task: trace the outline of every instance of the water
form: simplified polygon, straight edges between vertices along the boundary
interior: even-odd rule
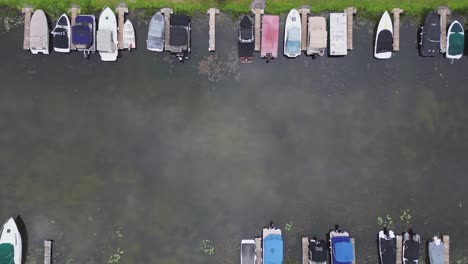
[[[373,24],[358,19],[355,30],[354,49],[346,58],[312,58],[303,56],[292,61],[282,57],[267,64],[257,56],[252,65],[239,65],[236,58],[236,22],[223,15],[218,16],[216,53],[208,53],[207,16],[200,16],[193,21],[193,57],[182,65],[166,54],[154,54],[145,50],[146,27],[140,15],[131,14],[138,33],[138,51],[124,52],[117,63],[101,63],[97,53],[85,61],[77,51],[68,55],[53,53],[49,56],[33,56],[22,49],[22,26],[1,30],[0,99],[0,219],[20,214],[26,225],[28,234],[28,263],[40,263],[43,239],[55,239],[55,259],[57,263],[105,263],[119,255],[121,263],[239,263],[240,240],[260,235],[261,228],[272,220],[283,230],[286,223],[293,221],[292,231],[284,231],[286,259],[300,263],[300,236],[322,236],[337,223],[356,237],[357,263],[377,263],[376,234],[380,229],[376,218],[390,216],[397,234],[412,226],[425,239],[437,233],[451,234],[451,258],[454,263],[468,263],[467,251],[468,197],[466,193],[468,164],[467,57],[452,64],[441,56],[428,59],[419,57],[416,47],[416,22],[403,20],[401,31],[401,50],[389,61],[377,61],[372,58]],[[210,240],[215,249],[213,257],[201,253],[202,240]],[[399,220],[404,210],[409,210],[410,222]]]

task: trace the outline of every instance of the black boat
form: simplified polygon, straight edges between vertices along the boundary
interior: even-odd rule
[[[70,36],[70,23],[68,18],[66,14],[63,14],[59,19],[56,24],[56,25],[51,33],[53,38],[53,46],[55,51],[58,52],[70,52],[71,39]]]
[[[379,240],[379,252],[381,263],[382,264],[396,264],[397,262],[396,251],[396,236],[395,236],[393,231],[389,230],[386,229],[388,228],[384,228],[384,230],[380,231],[378,236]]]
[[[171,16],[170,21],[170,41],[169,39],[170,49],[171,53],[176,57],[182,62],[190,58],[191,48],[191,23],[189,17],[185,15],[176,14],[176,15]]]
[[[420,244],[421,240],[419,235],[415,233],[410,229],[409,231],[404,233],[403,236],[403,264],[416,264],[419,262],[420,252],[419,254],[420,248]]]
[[[239,25],[238,34],[238,47],[240,62],[243,63],[250,63],[253,61],[254,53],[254,30],[253,25],[251,21],[247,15],[244,16]]]
[[[438,54],[440,49],[440,34],[441,36],[440,20],[439,16],[435,11],[431,11],[426,17],[423,27],[421,29],[420,51],[420,55],[426,57],[430,57],[434,56]]]
[[[309,251],[309,263],[318,264],[326,264],[328,260],[328,250],[326,242],[323,240],[318,240],[314,238],[310,242],[308,247]]]

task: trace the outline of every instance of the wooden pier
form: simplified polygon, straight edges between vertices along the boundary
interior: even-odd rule
[[[301,31],[302,29],[301,36],[301,49],[302,51],[306,51],[307,49],[307,38],[308,32],[307,30],[308,16],[310,13],[310,9],[307,7],[302,7],[302,8],[298,10],[300,12],[301,16]]]
[[[400,38],[399,40],[400,34],[400,14],[403,13],[403,9],[398,8],[394,8],[393,10],[392,8],[393,18],[393,51],[399,51],[400,49]]]
[[[309,264],[309,238],[307,237],[302,237],[302,264]]]
[[[211,8],[207,10],[207,14],[209,15],[209,45],[208,49],[211,53],[211,51],[215,51],[215,33],[216,15],[218,15],[220,13],[219,9],[213,8]]]
[[[356,260],[355,247],[355,238],[353,237],[351,237],[350,240],[352,244],[353,252],[353,259],[352,264],[356,264]]]
[[[447,32],[447,15],[450,15],[451,13],[450,9],[446,6],[439,6],[437,11],[440,16],[440,27],[441,31],[440,40],[440,50],[443,54],[444,53],[446,52]]]
[[[262,248],[262,242],[261,238],[255,238],[255,245],[256,263],[254,264],[263,264],[262,253],[263,249]]]
[[[52,262],[52,241],[50,240],[45,240],[44,243],[44,264],[51,264]]]
[[[396,264],[402,264],[403,260],[402,251],[403,242],[402,241],[402,235],[396,235]]]
[[[128,9],[126,5],[123,3],[122,3],[118,6],[117,6],[115,10],[118,14],[118,49],[124,49],[123,42],[124,25],[125,21],[125,14],[128,13]]]
[[[165,51],[170,51],[170,16],[173,12],[174,11],[170,8],[163,8],[160,10],[162,14],[163,12],[165,23]]]
[[[76,18],[80,12],[80,10],[77,6],[73,5],[69,10],[69,11],[71,15],[71,19],[70,23],[72,28],[74,26],[76,22]],[[76,50],[76,48],[72,42],[70,48],[72,50]],[[72,39],[72,31],[70,31],[70,36]]]
[[[255,51],[260,51],[261,45],[261,15],[264,14],[264,9],[260,9],[256,8],[251,11],[255,14]]]
[[[357,13],[357,9],[353,7],[347,7],[344,11],[347,15],[347,48],[348,50],[352,50],[353,48],[353,18],[356,13]]]
[[[450,254],[450,242],[449,235],[443,235],[442,240],[442,241],[444,244],[444,264],[450,264],[449,258]]]
[[[22,9],[22,14],[23,12],[25,16],[24,21],[24,32],[23,49],[25,50],[29,50],[30,48],[30,26],[32,14],[34,10],[30,7],[25,7],[23,8]]]

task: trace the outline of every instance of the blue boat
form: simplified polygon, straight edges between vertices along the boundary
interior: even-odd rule
[[[85,58],[88,58],[89,54],[96,51],[96,44],[95,40],[96,32],[96,23],[94,15],[80,15],[76,17],[75,25],[72,28],[72,42],[77,50],[83,52]]]
[[[351,264],[355,263],[354,250],[354,240],[350,237],[348,232],[343,232],[337,225],[334,231],[330,231],[330,244],[331,260],[331,264]]]
[[[271,228],[272,227],[263,229],[263,264],[283,264],[283,243],[281,229]]]

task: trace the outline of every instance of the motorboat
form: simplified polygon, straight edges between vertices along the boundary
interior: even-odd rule
[[[55,52],[69,53],[70,51],[71,39],[71,35],[70,37],[71,31],[70,22],[67,15],[66,14],[62,14],[58,20],[56,24],[56,25],[52,31],[52,44]]]
[[[444,264],[445,262],[446,257],[445,246],[446,241],[443,241],[440,236],[435,236],[429,241],[428,246],[428,251],[429,259],[431,264]],[[444,236],[445,239],[449,236]]]
[[[302,238],[303,258],[303,264],[327,264],[328,260],[328,252],[327,245],[325,241],[326,240],[319,240],[316,238],[310,239],[310,241],[308,237],[304,237]]]
[[[327,28],[326,21],[325,17],[316,16],[312,16],[308,18],[308,30],[307,47],[306,54],[314,56],[322,56],[325,54],[325,50],[327,46]]]
[[[245,239],[241,241],[241,248],[240,252],[241,264],[255,264],[256,262],[255,245],[255,241],[251,239]]]
[[[45,54],[49,54],[49,30],[48,25],[47,18],[43,10],[39,9],[33,13],[31,18],[30,27],[30,34],[29,38],[30,44],[30,50],[32,54],[38,54],[40,53]]]
[[[283,243],[282,234],[281,230],[271,226],[266,228],[264,228],[262,233],[263,249],[263,264],[281,264],[283,261]]]
[[[0,232],[0,263],[4,264],[22,264],[22,239],[16,223],[14,219],[10,218],[3,226]]]
[[[151,51],[162,52],[164,51],[165,37],[165,24],[163,15],[159,12],[157,12],[152,18],[149,25],[148,34],[147,45],[147,49]]]
[[[379,250],[380,262],[382,264],[396,264],[397,259],[396,250],[396,237],[393,231],[386,228],[385,228],[379,232],[378,237]]]
[[[241,21],[239,25],[238,34],[238,49],[240,61],[242,63],[252,63],[254,56],[254,28],[252,22],[246,14]]]
[[[94,15],[77,15],[74,26],[72,26],[72,42],[75,47],[78,51],[82,51],[84,58],[88,58],[90,53],[96,51],[96,45],[95,41],[96,31],[96,24]]]
[[[348,232],[343,231],[337,225],[334,231],[330,231],[330,244],[331,264],[352,264],[355,258],[354,253],[355,252],[354,245],[354,239],[351,238]]]
[[[447,41],[446,58],[452,60],[459,59],[462,57],[464,50],[464,29],[462,25],[459,21],[455,20],[450,24],[447,35]]]
[[[403,244],[402,248],[403,260],[403,264],[415,264],[419,262],[420,252],[420,244],[421,240],[419,235],[415,233],[410,229],[409,231],[404,233],[403,236]]]
[[[106,7],[101,13],[99,18],[97,36],[96,35],[97,43],[97,49],[99,52],[102,61],[116,61],[118,56],[118,51],[117,28],[117,22],[115,14],[109,7]]]
[[[347,46],[347,13],[330,13],[329,20],[329,31],[330,29],[329,38],[329,56],[346,56],[348,51]]]
[[[181,63],[190,58],[191,48],[191,23],[189,17],[185,15],[180,14],[176,14],[170,17],[170,40],[169,42],[170,46],[170,50],[173,55],[178,58]]]
[[[440,50],[440,34],[441,36],[440,20],[439,16],[434,10],[428,13],[425,19],[424,25],[422,26],[420,36],[420,48],[419,46],[420,55],[426,57],[432,57],[438,54]]]
[[[284,40],[284,55],[290,58],[294,58],[299,56],[301,52],[301,20],[300,15],[297,9],[292,9],[288,14],[286,21],[285,27]]]
[[[274,58],[277,58],[278,54],[279,29],[279,16],[267,15],[262,15],[262,22],[261,45],[261,57],[266,59],[267,62]]]
[[[136,49],[136,42],[135,31],[132,22],[128,18],[124,24],[123,33],[123,48],[128,49],[130,52],[132,49]]]
[[[380,20],[378,26],[375,40],[374,51],[374,57],[378,59],[387,59],[391,58],[393,50],[393,25],[389,13],[385,11]]]

